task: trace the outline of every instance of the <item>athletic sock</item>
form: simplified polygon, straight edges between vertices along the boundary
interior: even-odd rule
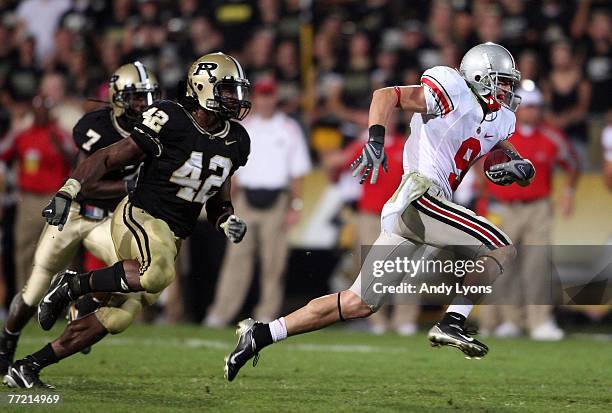
[[[256,323],[253,328],[253,337],[255,341],[256,349],[260,350],[274,342],[270,328],[270,324]]]
[[[122,262],[120,261],[109,267],[94,270],[88,273],[81,274],[77,275],[74,282],[70,284],[70,288],[76,297],[93,292],[129,292],[133,291],[129,287]]]
[[[454,298],[450,305],[448,307],[446,311],[447,313],[451,312],[461,314],[465,318],[467,318],[471,312],[474,306],[472,302],[468,299],[462,296],[459,296]]]
[[[269,323],[269,326],[273,342],[281,341],[287,338],[287,330],[284,317],[281,317]]]
[[[5,326],[2,336],[0,339],[0,353],[7,356],[12,359],[20,336],[20,332],[12,332],[8,331]]]
[[[460,313],[454,312],[449,312],[447,311],[441,321],[441,323],[446,325],[455,324],[461,326],[459,327],[463,327],[465,323],[466,319],[466,317]]]
[[[60,360],[59,359],[52,349],[51,343],[49,343],[40,350],[29,356],[38,365],[40,369],[44,368],[49,365],[56,363]]]

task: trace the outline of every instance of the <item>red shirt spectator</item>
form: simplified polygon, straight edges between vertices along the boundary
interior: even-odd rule
[[[372,185],[368,179],[364,182],[362,195],[358,203],[358,207],[359,211],[377,214],[380,214],[385,203],[393,194],[400,184],[403,173],[403,153],[405,138],[398,134],[387,136],[385,143],[385,150],[388,160],[388,172],[384,172],[381,167],[379,178],[376,184]],[[357,140],[347,147],[346,151],[351,154],[348,158],[350,161],[344,165],[345,169],[349,167],[350,163],[360,155],[363,149],[363,140]]]
[[[50,104],[45,104],[42,98],[37,97],[33,107],[35,115],[35,120],[33,125],[3,142],[0,151],[0,159],[5,161],[16,160],[18,165],[18,184],[20,191],[39,194],[54,193],[61,187],[71,168],[70,162],[73,146],[69,134],[62,130],[55,122],[50,120],[48,116]]]
[[[536,173],[534,181],[526,187],[521,187],[517,185],[503,186],[495,185],[488,181],[488,191],[493,197],[502,202],[531,201],[549,197],[551,192],[553,172],[558,163],[565,171],[576,170],[578,166],[577,158],[567,138],[560,130],[548,125],[543,125],[535,128],[523,126],[519,126],[510,140],[522,157],[529,159],[535,165]]]

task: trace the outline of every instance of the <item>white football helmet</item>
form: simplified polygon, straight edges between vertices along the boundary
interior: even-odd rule
[[[520,104],[522,98],[515,94],[515,89],[519,84],[522,75],[516,68],[515,60],[512,55],[504,46],[490,42],[486,42],[473,47],[465,54],[461,62],[459,70],[461,74],[481,99],[490,107],[495,107],[501,105],[515,112]],[[503,93],[503,99],[499,98]]]

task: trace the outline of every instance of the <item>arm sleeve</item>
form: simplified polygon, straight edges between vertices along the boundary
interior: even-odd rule
[[[425,71],[421,77],[421,84],[425,89],[425,98],[427,109],[427,114],[437,116],[445,116],[452,112],[455,108],[460,94],[464,92],[466,87],[465,81],[456,70],[443,66],[437,66]]]

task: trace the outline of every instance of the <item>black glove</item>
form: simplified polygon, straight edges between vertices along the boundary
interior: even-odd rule
[[[48,224],[55,226],[58,226],[58,230],[62,231],[68,217],[72,200],[70,196],[62,192],[57,192],[48,205],[43,209],[42,214]]]
[[[528,186],[535,175],[535,169],[532,163],[526,159],[513,159],[511,161],[495,165],[485,172],[488,179],[495,184],[504,186],[509,185],[515,182],[522,186]]]
[[[386,154],[384,152],[384,138],[385,130],[383,126],[379,125],[374,125],[369,128],[369,138],[368,142],[364,147],[361,155],[356,160],[351,163],[350,167],[353,171],[353,176],[360,176],[360,184],[364,183],[367,177],[371,173],[370,183],[375,184],[378,177],[379,171],[381,164],[386,173],[388,170]]]
[[[228,239],[234,243],[239,243],[243,238],[247,230],[247,226],[245,222],[241,219],[235,215],[230,215],[227,220],[219,225],[225,234]]]

